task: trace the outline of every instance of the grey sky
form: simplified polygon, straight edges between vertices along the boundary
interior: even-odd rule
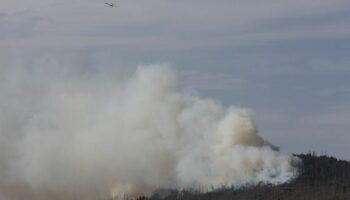
[[[107,7],[102,0],[26,0],[3,0],[0,4],[0,60],[1,68],[22,65],[30,67],[40,65],[55,65],[65,67],[79,66],[87,70],[122,68],[132,68],[136,65],[164,62],[169,63],[176,68],[182,81],[180,87],[196,89],[200,95],[215,98],[227,105],[236,105],[251,108],[262,135],[288,152],[295,153],[311,151],[324,152],[350,160],[350,102],[350,0],[293,0],[214,0],[118,0],[119,8],[115,9]]]

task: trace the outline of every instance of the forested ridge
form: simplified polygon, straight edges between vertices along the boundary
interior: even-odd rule
[[[209,192],[196,190],[187,191],[165,190],[156,191],[152,196],[148,197],[140,196],[138,200],[212,200],[266,200],[350,200],[350,162],[342,160],[326,155],[318,156],[314,153],[296,155],[302,160],[299,172],[299,176],[294,180],[289,183],[277,186],[259,185],[259,186],[239,188],[229,187]]]

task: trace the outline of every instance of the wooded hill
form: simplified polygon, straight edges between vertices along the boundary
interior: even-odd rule
[[[161,190],[156,192],[150,197],[139,197],[138,200],[211,200],[350,200],[350,162],[336,159],[336,158],[328,156],[318,156],[313,153],[296,155],[294,155],[302,159],[302,164],[300,167],[300,176],[290,183],[278,186],[271,186],[261,185],[253,187],[248,187],[236,189],[234,188],[225,188],[210,192],[204,193],[200,191],[167,191]]]

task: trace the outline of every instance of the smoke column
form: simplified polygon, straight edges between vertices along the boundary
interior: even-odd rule
[[[116,78],[89,75],[83,76],[60,74],[54,70],[49,71],[2,68],[0,78],[1,99],[0,108],[0,200],[70,200],[77,199],[96,200],[116,195],[127,194],[131,195],[148,194],[159,187],[180,189],[201,187],[216,188],[228,185],[242,186],[261,183],[278,184],[291,180],[297,173],[296,167],[298,159],[279,152],[277,148],[258,135],[258,131],[248,110],[236,107],[225,108],[214,100],[177,92],[175,74],[170,68],[159,66],[138,67],[135,73],[127,78],[123,75]]]

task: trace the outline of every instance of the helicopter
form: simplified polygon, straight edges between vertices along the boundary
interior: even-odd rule
[[[115,3],[113,2],[105,2],[106,5],[110,7],[117,7],[116,2]]]

